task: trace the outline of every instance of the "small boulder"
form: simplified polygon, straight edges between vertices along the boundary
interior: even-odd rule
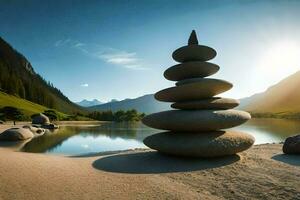
[[[0,119],[0,124],[4,124],[5,123],[1,120]]]
[[[4,131],[4,132],[0,134],[0,140],[7,141],[13,141],[24,140],[29,139],[34,137],[34,135],[29,129],[25,128],[11,128]]]
[[[50,122],[49,118],[45,115],[41,113],[37,114],[32,117],[32,124],[39,124],[43,125],[46,124],[50,124]]]
[[[60,127],[58,125],[50,123],[51,124],[48,124],[42,125],[42,128],[47,129],[57,129]]]
[[[283,146],[283,152],[287,154],[300,154],[300,135],[295,135],[297,136],[292,136],[287,138],[284,143]]]
[[[23,128],[29,129],[35,136],[39,136],[44,134],[45,133],[45,129],[33,126],[28,125],[24,125]]]

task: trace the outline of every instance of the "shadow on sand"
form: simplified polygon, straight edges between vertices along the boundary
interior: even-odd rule
[[[33,139],[26,139],[28,140],[14,141],[0,141],[0,147],[6,148],[13,149],[17,151],[18,151],[23,148],[26,144],[32,140]]]
[[[237,155],[210,159],[188,158],[183,158],[165,155],[155,152],[139,152],[137,153],[121,154],[104,157],[97,160],[93,162],[93,167],[100,170],[111,172],[123,173],[142,174],[170,173],[171,172],[187,172],[206,169],[215,168],[231,164],[240,160],[240,157]]]
[[[131,149],[127,149],[129,150],[123,150],[109,151],[101,152],[97,152],[93,153],[95,152],[81,154],[75,155],[71,155],[68,157],[77,158],[93,157],[95,157],[110,155],[117,154],[121,153],[130,152],[134,151]],[[139,148],[135,149],[138,150],[138,149]],[[142,150],[144,150],[143,148]]]
[[[300,166],[300,155],[291,155],[283,154],[280,154],[273,156],[272,159],[282,162],[292,165],[296,166]]]

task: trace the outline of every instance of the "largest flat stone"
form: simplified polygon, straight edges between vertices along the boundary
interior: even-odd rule
[[[191,131],[195,132],[202,131],[209,131],[216,130],[225,129],[237,126],[245,122],[251,118],[250,114],[246,112],[237,110],[176,110],[172,110],[168,111],[165,111],[148,115],[141,120],[146,125],[150,127],[158,129],[176,131],[174,132],[183,131]]]
[[[173,81],[177,81],[190,78],[196,78],[209,76],[214,74],[219,70],[219,66],[208,62],[192,61],[193,62],[188,62],[176,65],[173,66],[167,69],[164,73],[164,77],[169,80]]]
[[[214,58],[215,57],[217,53],[216,52],[213,48],[201,45],[187,45],[189,46],[184,46],[178,49],[173,52],[172,56],[174,60],[179,62],[196,61],[206,61]]]
[[[179,82],[177,83],[182,83],[182,84],[175,87],[168,88],[160,91],[155,94],[155,98],[160,101],[171,102],[177,102],[191,100],[196,100],[213,97],[214,96],[226,91],[232,88],[232,84],[226,81],[217,79],[200,78],[193,82],[187,82],[195,79],[186,79]]]
[[[255,139],[250,135],[245,133],[233,131],[214,131],[216,132],[198,133],[179,133],[165,132],[152,135],[144,139],[144,144],[149,147],[163,153],[180,156],[199,157],[215,157],[219,156],[232,155],[245,150],[251,147],[254,143]]]

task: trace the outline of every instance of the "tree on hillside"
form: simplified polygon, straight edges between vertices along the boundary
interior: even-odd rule
[[[14,49],[6,42],[0,37],[0,91],[12,95],[16,96],[47,107],[53,109],[55,109],[70,113],[74,111],[85,111],[78,106],[72,103],[58,88],[54,87],[52,83],[46,80],[40,75],[36,73],[31,65],[28,60]]]
[[[0,121],[5,121],[5,117],[4,113],[1,113],[0,111]]]
[[[0,111],[0,114],[1,112],[3,116],[4,115],[5,120],[13,120],[15,126],[15,121],[21,121],[24,116],[22,112],[17,108],[9,106],[5,106],[7,107],[3,107]]]
[[[47,110],[42,113],[47,116],[51,121],[55,121],[58,120],[59,117],[56,111],[54,110]]]

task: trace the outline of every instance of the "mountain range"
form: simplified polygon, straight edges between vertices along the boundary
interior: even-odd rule
[[[252,96],[242,99],[239,108],[253,113],[275,113],[279,114],[288,113],[300,113],[300,71],[295,73],[282,80],[278,83],[270,87],[264,92],[252,95]]]
[[[135,109],[140,112],[146,113],[147,114],[160,111],[167,110],[171,107],[169,103],[160,102],[156,100],[155,99],[153,94],[148,94],[150,95],[145,95],[137,98],[131,99],[127,99],[119,101],[114,100],[108,103],[103,104],[90,107],[88,109],[92,111],[102,111],[113,110],[111,111],[124,110]]]
[[[300,92],[298,92],[300,87],[300,71],[299,71],[267,89],[265,92],[259,93],[246,98],[240,99],[240,104],[237,109],[245,110],[254,113],[270,113],[274,114],[285,113],[300,113]],[[170,109],[170,104],[161,102],[155,100],[153,94],[149,94],[138,98],[132,99],[126,99],[121,101],[105,103],[105,104],[89,107],[90,110],[95,110],[99,111],[112,110],[114,111],[119,110],[135,109],[139,111],[147,114],[161,111]]]

